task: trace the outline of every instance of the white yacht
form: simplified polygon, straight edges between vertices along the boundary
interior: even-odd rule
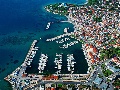
[[[46,53],[46,55],[41,53],[39,61],[39,65],[38,70],[39,68],[39,73],[42,73],[44,71],[46,64],[48,60],[48,57]]]
[[[56,57],[54,62],[56,66],[55,67],[57,70],[56,74],[57,72],[57,74],[61,72],[62,64],[62,54],[57,54],[56,52]]]
[[[68,72],[69,70],[72,74],[74,71],[74,64],[76,63],[74,58],[73,55],[74,54],[68,54],[67,56],[67,60],[68,62],[67,64]]]

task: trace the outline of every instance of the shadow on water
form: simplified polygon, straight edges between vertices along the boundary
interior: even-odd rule
[[[86,59],[85,61],[85,57],[82,49],[75,49],[73,53],[73,55],[75,59],[76,62],[75,67],[74,73],[77,74],[86,74],[88,69],[88,65]]]

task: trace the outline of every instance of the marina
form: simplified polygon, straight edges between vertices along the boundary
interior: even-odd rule
[[[38,49],[38,47],[35,47],[35,46],[37,42],[37,40],[34,40],[30,48],[30,50],[29,50],[24,62],[22,65],[25,67],[29,66],[30,68],[31,62],[32,62],[34,57],[35,57],[36,53],[36,52]],[[26,71],[26,68],[25,69]],[[25,72],[24,71],[24,73],[25,73]]]
[[[67,73],[79,74],[79,73],[81,69],[79,70],[78,71],[78,66],[80,66],[81,65],[82,67],[82,62],[85,62],[79,58],[78,57],[79,53],[82,51],[80,47],[78,51],[77,53],[76,50],[74,51],[75,50],[71,51],[70,51],[70,49],[66,49],[64,52],[63,50],[59,48],[59,44],[56,44],[57,49],[54,49],[57,51],[54,51],[53,46],[51,46],[57,42],[48,42],[47,46],[45,46],[43,47],[47,50],[43,51],[43,48],[40,48],[40,43],[43,40],[41,39],[37,45],[36,47],[39,47],[38,50],[39,54],[38,52],[36,56],[38,56],[34,59],[36,59],[36,61],[34,60],[33,64],[32,62],[32,66],[33,67],[29,68],[31,72],[30,73],[31,75],[32,71],[36,71],[33,73],[45,74],[49,73],[54,74],[69,74]],[[65,40],[68,41],[67,43],[70,42],[75,42],[71,40],[69,40],[70,38],[68,37],[66,37],[62,39],[66,44]],[[51,50],[49,54],[47,51],[48,49],[49,51],[49,47]],[[76,47],[73,45],[71,48],[71,49],[72,50],[72,48]],[[78,43],[77,46],[81,47],[80,46]],[[82,57],[84,56],[80,54]],[[62,44],[64,43],[59,43]],[[71,53],[73,54],[68,54]],[[52,56],[51,54],[52,52]],[[76,57],[73,57],[74,56]]]
[[[33,90],[33,89],[37,90],[39,86],[42,89],[47,90],[50,86],[50,90],[57,84],[56,90],[60,86],[61,89],[64,83],[67,87],[70,86],[71,90],[78,89],[78,83],[84,87],[81,90],[91,89],[90,90],[96,89],[111,90],[120,88],[118,84],[119,77],[117,77],[119,74],[119,67],[115,64],[119,62],[119,49],[120,43],[118,31],[120,24],[118,16],[119,16],[118,10],[119,6],[119,1],[117,0],[115,2],[110,0],[106,1],[103,0],[99,1],[88,0],[86,4],[82,5],[65,3],[61,3],[51,4],[47,5],[44,9],[47,9],[47,11],[51,12],[46,18],[47,14],[45,14],[42,10],[41,15],[36,14],[37,9],[32,9],[33,7],[29,10],[36,12],[34,14],[27,9],[26,11],[21,9],[16,11],[22,11],[32,13],[32,17],[39,16],[40,20],[36,23],[37,19],[31,18],[33,19],[27,21],[32,22],[28,26],[25,19],[25,24],[20,22],[24,22],[19,20],[17,14],[17,21],[21,21],[17,24],[10,24],[16,26],[20,24],[26,25],[24,27],[19,26],[18,35],[22,33],[21,30],[23,27],[25,32],[28,28],[32,29],[34,28],[33,32],[27,36],[24,34],[19,37],[14,35],[12,37],[8,35],[7,39],[3,37],[1,46],[8,44],[10,47],[4,47],[3,51],[7,52],[7,48],[9,48],[10,54],[13,49],[13,47],[19,44],[24,45],[31,39],[34,43],[29,42],[31,46],[27,54],[25,59],[20,59],[20,56],[22,56],[24,49],[22,49],[18,56],[14,57],[13,58],[13,54],[16,53],[18,48],[14,48],[15,52],[10,55],[10,62],[15,63],[10,66],[7,61],[7,67],[1,70],[3,72],[7,74],[7,75],[4,79],[9,82],[14,90]],[[69,31],[70,26],[58,25],[62,22],[66,22],[65,17],[64,19],[55,17],[52,13],[61,15],[67,16],[68,22],[74,24],[74,31]],[[20,63],[18,68],[14,68],[14,64],[22,60],[25,60]],[[28,14],[22,13],[22,19],[25,15],[26,19]],[[46,88],[44,84],[48,84],[52,83]],[[10,70],[11,68],[12,74],[10,71],[6,73],[6,70]],[[9,27],[5,29],[10,32]],[[55,26],[50,24],[54,22]],[[39,41],[35,39],[35,38],[39,38]],[[33,22],[36,27],[33,27]],[[109,32],[111,28],[113,31]],[[12,47],[11,46],[11,44],[15,45]],[[7,89],[0,89],[3,90],[9,90]],[[26,3],[25,7],[28,7]],[[7,20],[11,20],[8,17]],[[12,60],[16,58],[18,60]],[[14,13],[15,11],[10,11]],[[41,34],[41,29],[43,31]],[[5,55],[7,58],[7,53]],[[71,86],[74,84],[76,86]],[[11,19],[14,21],[14,18]],[[34,1],[32,4],[34,5]],[[51,19],[49,18],[47,17],[51,17]],[[65,28],[61,28],[62,26]],[[12,27],[11,29],[14,31]],[[14,28],[15,30],[18,28]],[[55,84],[54,86],[51,84]],[[46,21],[47,23],[43,22]],[[12,10],[12,8],[9,9]],[[6,14],[11,15],[12,14]],[[1,69],[3,65],[0,68]],[[1,79],[0,82],[1,85]],[[2,59],[5,60],[7,59]]]
[[[22,4],[21,9],[20,11],[17,3],[16,5],[14,4],[13,6],[14,0],[13,3],[5,2],[2,3],[5,5],[6,5],[10,4],[11,8],[11,12],[14,12],[10,14],[10,13],[6,11],[5,15],[6,14],[8,16],[5,16],[9,18],[10,22],[9,24],[7,19],[7,22],[8,28],[4,27],[6,28],[1,29],[1,35],[1,36],[5,36],[0,38],[7,38],[7,36],[16,36],[22,38],[20,37],[24,38],[16,41],[12,40],[9,44],[6,39],[5,43],[6,42],[3,46],[1,46],[2,55],[1,53],[1,62],[0,62],[2,65],[0,66],[2,74],[1,72],[0,74],[1,80],[0,84],[1,83],[5,85],[0,86],[0,89],[4,90],[8,90],[7,85],[7,83],[2,79],[5,77],[9,74],[24,62],[25,56],[28,52],[29,48],[30,47],[33,40],[36,39],[40,39],[38,38],[39,36],[42,38],[44,37],[41,37],[46,35],[46,32],[49,32],[50,29],[51,31],[47,34],[50,34],[58,29],[62,35],[63,31],[63,28],[68,27],[72,27],[72,24],[63,23],[65,24],[61,26],[63,27],[56,27],[58,28],[54,27],[52,29],[52,24],[49,29],[45,31],[46,25],[49,22],[53,20],[53,17],[60,20],[67,20],[63,18],[60,18],[63,16],[57,16],[49,14],[45,14],[47,13],[42,11],[44,10],[40,8],[43,7],[41,6],[48,4],[48,2],[51,3],[51,1],[45,2],[46,3],[41,3],[41,1],[35,1],[37,2],[29,1],[25,1],[25,4],[23,1],[19,1],[18,3]],[[38,68],[39,67],[36,67],[38,64],[38,62],[36,63],[36,56],[35,52],[34,52],[35,56],[34,55],[30,58],[28,54],[28,56],[30,63],[27,60],[26,64],[24,63],[23,65],[25,66],[28,62],[28,67],[32,67],[33,69],[30,69],[30,71],[33,71],[34,69],[34,67]],[[37,54],[40,49],[41,49],[40,53],[41,52],[42,52],[46,54],[49,54],[45,52],[49,51],[50,53],[52,52],[54,56],[54,50],[49,49],[49,48],[46,49],[43,47],[47,45],[43,43],[42,48],[42,50],[41,47],[42,46],[36,46],[40,48],[38,48],[34,47],[33,50],[34,51],[36,51]],[[14,61],[11,61],[16,59],[20,61],[16,65],[8,62],[13,62]],[[33,60],[34,63],[34,60],[36,64],[34,64],[33,67],[30,65]],[[51,60],[54,64],[54,58],[53,59],[51,55],[51,59],[52,58],[49,62],[51,62]],[[5,72],[2,72],[2,69],[6,68]],[[61,22],[55,25],[57,26],[59,24],[60,26]],[[16,13],[16,9],[18,9],[18,13]],[[47,65],[49,69],[50,66],[51,65]],[[4,11],[3,13],[3,17],[5,17],[4,15]],[[18,17],[20,17],[20,20],[18,20]],[[9,63],[9,65],[6,65],[6,63]],[[7,35],[2,35],[2,34],[6,33],[5,34]],[[37,10],[41,10],[39,11],[37,13]],[[55,49],[57,53],[57,51],[59,50]],[[37,59],[39,62],[39,57]],[[2,33],[2,30],[3,30],[4,33]],[[2,23],[3,23],[2,19],[1,22]],[[8,8],[7,5],[6,8]],[[8,10],[9,9],[4,9],[7,10]],[[56,32],[57,34],[59,33],[57,32]],[[9,40],[11,40],[10,37]],[[16,48],[20,47],[19,48],[19,49]],[[69,51],[70,50],[66,51],[69,52]],[[75,1],[70,1],[73,2]],[[75,48],[74,45],[73,47]],[[6,62],[3,61],[5,60]],[[46,18],[47,16],[47,20]],[[9,31],[8,29],[9,27]],[[9,48],[10,46],[10,50]],[[60,53],[59,51],[58,53]],[[10,54],[10,58],[9,56]],[[16,1],[15,2],[16,4]],[[31,7],[32,6],[34,7]],[[31,13],[28,13],[29,12]],[[11,19],[12,18],[14,19]],[[13,22],[14,21],[16,22]],[[32,34],[29,34],[30,33]],[[41,34],[42,32],[42,35]],[[26,37],[28,38],[25,38]],[[54,45],[53,46],[54,48]],[[4,56],[6,57],[3,57]],[[14,58],[11,58],[12,57]]]

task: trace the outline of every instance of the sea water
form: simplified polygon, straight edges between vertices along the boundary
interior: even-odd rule
[[[49,38],[62,34],[63,34],[63,29],[68,27],[70,28],[69,32],[74,31],[73,26],[72,24],[68,23],[57,22],[58,21],[62,21],[67,20],[67,18],[63,16],[57,15],[55,15],[51,13],[46,12],[44,9],[45,5],[52,3],[63,2],[65,2],[77,4],[82,4],[86,2],[85,0],[0,0],[0,89],[3,90],[10,90],[9,85],[9,84],[2,79],[5,77],[13,71],[19,66],[21,65],[25,58],[33,40],[36,39],[42,38],[42,41],[40,41],[39,46],[41,50],[41,51],[38,52],[42,52],[49,55],[51,57],[50,58],[48,68],[52,66],[55,63],[50,63],[52,61],[54,61],[55,53],[59,53],[63,52],[64,54],[64,63],[66,63],[66,55],[69,54],[73,53],[76,60],[77,64],[75,69],[77,70],[76,73],[86,73],[88,68],[87,63],[85,59],[81,48],[81,44],[80,43],[73,46],[68,49],[60,49],[58,44],[54,42],[47,42],[45,41],[48,37]],[[48,22],[54,22],[56,23],[51,24],[50,29],[47,30],[45,29]],[[37,64],[39,55],[38,55],[35,60],[33,64]],[[66,67],[63,71],[63,74],[65,70],[66,72]],[[66,66],[65,64],[62,66]],[[51,69],[48,71],[52,71]]]

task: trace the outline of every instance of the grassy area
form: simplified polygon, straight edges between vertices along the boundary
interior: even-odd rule
[[[68,11],[69,7],[74,7],[78,6],[74,4],[62,3],[58,3],[54,4],[51,4],[46,6],[45,9],[48,9],[50,12],[62,15],[68,15]]]
[[[112,74],[113,74],[112,71],[111,71],[108,69],[104,71],[103,70],[103,74],[107,77]]]
[[[96,3],[96,6],[99,2],[99,0],[88,0],[88,5],[95,5]]]
[[[62,84],[58,84],[58,87],[62,87],[63,85]]]
[[[105,69],[105,64],[102,64],[101,67],[103,69]]]
[[[94,69],[94,65],[90,66],[93,68],[91,69]]]
[[[113,85],[116,86],[120,86],[120,80],[118,79],[114,81]]]
[[[119,66],[115,66],[116,69],[120,69],[120,67]]]
[[[73,34],[69,36],[72,38],[76,38],[77,37]]]
[[[55,87],[55,84],[52,84],[51,87]]]
[[[112,47],[112,48],[105,50],[107,49],[103,49],[100,53],[101,55],[100,56],[100,60],[102,60],[106,58],[109,59],[114,57],[115,56],[120,57],[120,48],[119,47],[117,48]]]
[[[97,22],[102,22],[102,18],[100,17],[93,17],[93,20]]]

